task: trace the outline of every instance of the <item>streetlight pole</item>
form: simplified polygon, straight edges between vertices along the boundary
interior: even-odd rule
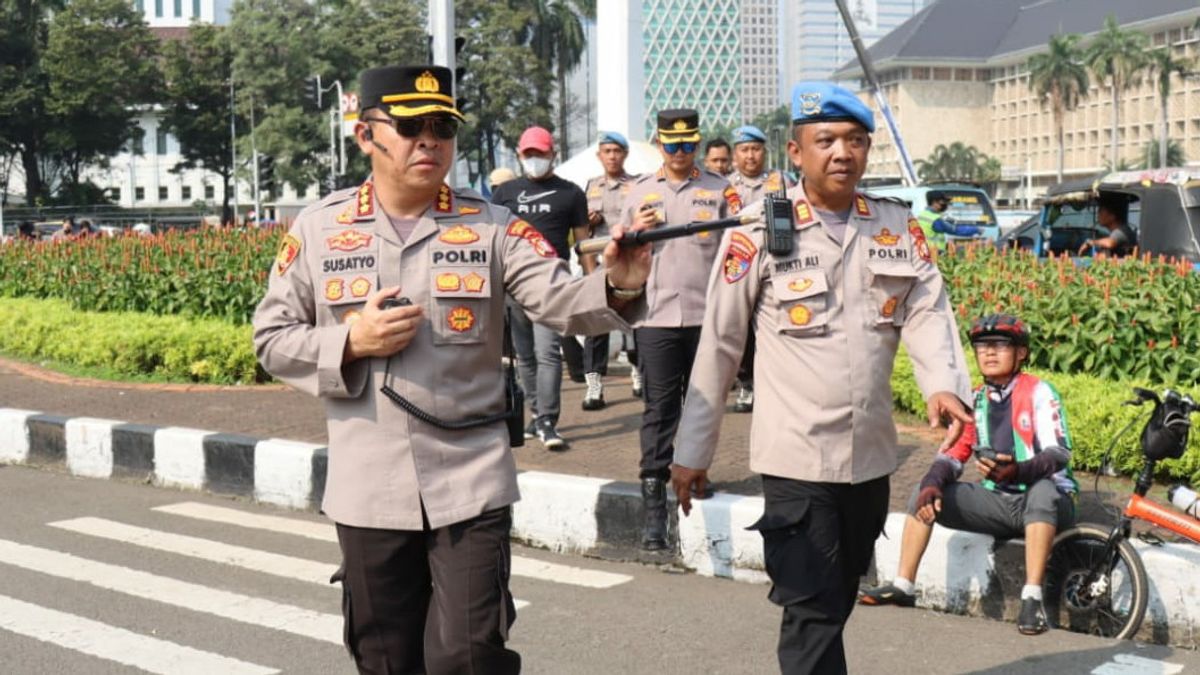
[[[259,180],[259,156],[257,151],[255,135],[255,120],[253,99],[250,100],[250,130],[252,150],[253,188],[253,193],[255,220],[255,227],[261,220],[261,196]]]
[[[234,80],[231,71],[230,82],[230,129],[231,151],[230,181],[232,190],[233,216],[232,226],[237,226],[239,206],[238,195],[237,166],[236,133],[236,114]]]
[[[449,68],[453,80],[456,65],[454,45],[455,41],[455,14],[454,0],[428,0],[428,21],[429,33],[432,37],[432,48],[434,64]],[[452,187],[456,186],[457,161],[455,161],[453,167],[446,177],[447,184]],[[457,88],[458,82],[453,84]]]

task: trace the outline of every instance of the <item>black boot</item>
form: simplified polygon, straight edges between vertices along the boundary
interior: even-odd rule
[[[653,551],[664,550],[667,546],[667,525],[668,519],[665,481],[661,478],[656,477],[642,478],[641,486],[644,510],[644,525],[641,545],[644,550]]]

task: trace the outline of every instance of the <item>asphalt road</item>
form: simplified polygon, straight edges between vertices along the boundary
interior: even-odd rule
[[[287,512],[245,502],[128,483],[82,479],[35,469],[0,466],[0,672],[26,674],[167,672],[171,673],[353,673],[353,669],[340,644],[340,591],[324,583],[339,557],[328,522],[315,514]],[[514,595],[523,602],[510,644],[523,655],[526,673],[773,673],[778,611],[765,600],[766,587],[626,563],[621,564],[514,547]],[[852,673],[1096,673],[1106,675],[1200,671],[1200,654],[1056,632],[1033,638],[1020,637],[1012,624],[894,608],[859,608],[846,631]]]

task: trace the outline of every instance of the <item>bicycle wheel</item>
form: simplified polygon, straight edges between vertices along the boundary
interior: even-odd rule
[[[1130,639],[1138,632],[1148,604],[1148,587],[1145,569],[1138,553],[1128,541],[1121,537],[1110,550],[1109,531],[1099,526],[1084,524],[1063,532],[1056,537],[1047,567],[1044,585],[1044,605],[1052,625],[1077,632],[1117,639]]]

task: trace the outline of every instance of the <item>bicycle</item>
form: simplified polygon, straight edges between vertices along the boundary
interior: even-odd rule
[[[1057,535],[1053,545],[1044,583],[1044,603],[1051,625],[1108,638],[1129,639],[1136,635],[1141,626],[1149,601],[1147,574],[1139,554],[1129,541],[1133,520],[1140,520],[1170,531],[1195,543],[1200,543],[1200,520],[1158,504],[1146,496],[1152,485],[1155,466],[1160,460],[1181,457],[1186,449],[1191,415],[1200,409],[1190,397],[1168,390],[1161,397],[1146,389],[1134,388],[1137,398],[1124,404],[1138,406],[1151,402],[1155,406],[1142,432],[1141,448],[1145,461],[1128,502],[1112,527],[1091,523],[1082,523]],[[1102,459],[1102,470],[1117,442],[1134,423],[1136,418],[1117,433]],[[1097,476],[1095,489],[1098,493],[1100,471]]]

